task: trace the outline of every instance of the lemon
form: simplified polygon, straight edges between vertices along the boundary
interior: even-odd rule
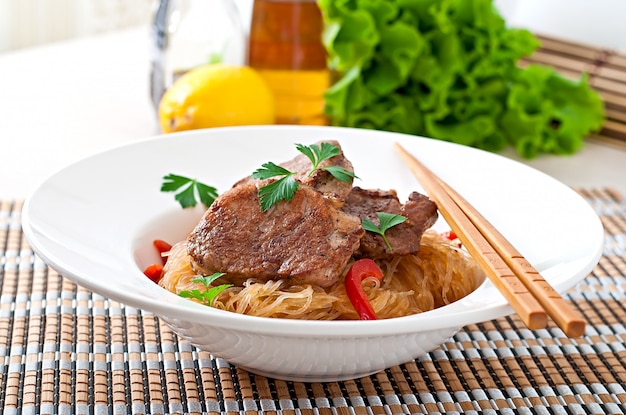
[[[275,102],[273,94],[266,82],[254,69],[246,66],[235,66],[223,64],[207,64],[190,70],[176,80],[163,96],[159,104],[158,115],[162,130],[166,133],[195,129],[227,126],[272,124],[275,120]]]

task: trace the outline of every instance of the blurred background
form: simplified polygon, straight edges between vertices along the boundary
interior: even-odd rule
[[[0,0],[0,53],[75,38],[100,34],[116,30],[140,26],[149,27],[152,11],[157,0],[4,0]],[[252,0],[235,0],[241,11],[243,17],[249,16]]]
[[[0,53],[9,51],[77,37],[87,36],[148,23],[153,0],[0,0]]]
[[[0,53],[62,40],[98,34],[119,29],[140,26],[148,27],[155,0],[0,0]],[[542,34],[557,36],[586,43],[595,44],[626,51],[626,31],[623,20],[626,15],[626,0],[496,0],[496,4],[511,25],[523,26]],[[235,0],[241,11],[245,23],[249,17],[252,0]]]
[[[21,196],[52,172],[68,163],[113,146],[162,133],[150,93],[151,68],[154,52],[151,22],[157,0],[0,0],[0,152],[0,192]],[[626,52],[626,26],[623,21],[626,11],[626,0],[493,0],[510,26],[526,27],[536,33]],[[612,184],[626,193],[624,173],[620,173],[625,166],[622,142],[626,142],[626,131],[624,113],[626,86],[623,67],[607,67],[599,82],[613,104],[609,128],[611,137],[619,136],[619,148],[589,142],[580,158],[544,157],[526,163],[569,183],[590,186]],[[252,0],[233,0],[240,10],[244,24],[250,21]],[[26,164],[29,172],[18,180],[14,178],[16,171],[23,171]],[[513,158],[519,158],[512,149],[504,154]],[[25,164],[24,159],[38,161]],[[217,0],[205,0],[212,5]],[[543,54],[546,59],[553,54]],[[564,65],[573,64],[570,59]]]

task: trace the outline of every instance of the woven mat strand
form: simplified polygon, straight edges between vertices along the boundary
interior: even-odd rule
[[[607,189],[579,191],[600,215],[606,229],[605,253],[594,272],[566,295],[590,322],[583,338],[569,339],[555,326],[530,332],[515,315],[466,327],[439,348],[421,358],[358,380],[326,383],[302,383],[281,381],[250,374],[187,344],[151,314],[108,299],[81,288],[48,268],[33,252],[22,235],[20,219],[21,202],[0,201],[0,414],[163,414],[186,413],[232,414],[374,414],[429,413],[626,414],[626,307],[626,205],[621,196]]]
[[[600,48],[538,35],[542,47],[530,57],[523,61],[542,64],[554,67],[565,76],[577,79],[584,73],[588,73],[590,85],[600,93],[605,104],[607,118],[601,131],[591,138],[626,148],[626,55],[610,49]]]

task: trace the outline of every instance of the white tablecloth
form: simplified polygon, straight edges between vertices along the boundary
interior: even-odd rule
[[[145,28],[122,31],[101,36],[70,41],[0,55],[0,197],[25,196],[45,177],[68,163],[104,149],[158,133],[156,118],[149,99],[149,30]]]

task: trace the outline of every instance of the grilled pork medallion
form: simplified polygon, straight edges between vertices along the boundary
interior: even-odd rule
[[[385,234],[392,248],[390,251],[379,234],[367,232],[361,240],[359,248],[353,253],[354,257],[359,258],[381,259],[393,256],[410,254],[419,251],[422,234],[435,223],[438,216],[436,205],[425,196],[417,192],[412,192],[405,204],[401,204],[395,190],[367,190],[355,186],[350,193],[342,210],[347,213],[358,217],[362,220],[368,219],[375,223],[378,221],[376,213],[383,212],[401,215],[407,217],[406,221],[387,230]]]
[[[273,179],[261,181],[250,178],[243,179],[217,198],[188,238],[188,251],[195,271],[207,275],[216,272],[228,273],[220,281],[240,283],[249,278],[261,281],[283,279],[296,283],[305,283],[326,287],[333,285],[343,274],[352,257],[384,258],[393,255],[403,255],[418,252],[422,233],[437,220],[436,205],[425,196],[413,191],[406,204],[401,204],[395,191],[365,190],[336,179],[326,171],[318,170],[311,176],[306,176],[312,167],[307,157],[301,155],[281,165],[291,171],[302,172],[294,177],[301,185],[291,201],[278,203],[263,213],[258,196],[258,189]],[[376,211],[398,214],[408,217],[405,222],[388,230],[386,234],[392,246],[391,252],[386,246],[381,236],[373,233],[366,233],[361,224],[362,219],[369,219],[377,223]],[[338,165],[352,172],[352,165],[342,153],[325,161],[325,165]],[[340,148],[339,142],[330,142]]]
[[[332,202],[336,202],[337,206],[341,206],[352,189],[352,183],[340,181],[336,179],[328,172],[321,168],[331,166],[338,166],[343,168],[350,172],[355,173],[352,164],[341,151],[340,154],[329,159],[321,162],[318,169],[309,176],[309,172],[312,167],[310,160],[303,153],[290,160],[282,163],[279,165],[290,171],[298,173],[294,177],[300,184],[310,186],[322,194]],[[234,184],[235,187],[241,184],[254,182],[258,184],[258,181],[249,176]],[[340,149],[341,147],[337,141],[326,141]],[[268,183],[268,181],[262,181],[261,186]]]

